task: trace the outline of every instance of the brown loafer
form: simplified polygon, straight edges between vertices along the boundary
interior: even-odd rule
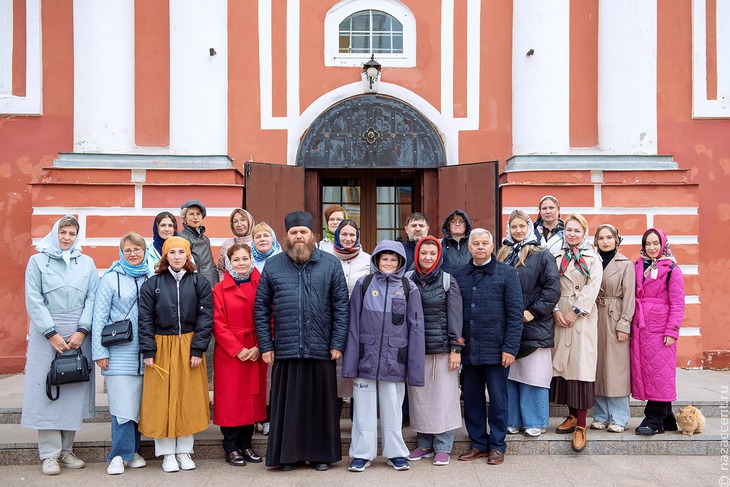
[[[556,433],[561,434],[566,434],[573,433],[577,425],[577,420],[574,416],[570,415],[556,428]]]
[[[574,452],[579,453],[583,451],[585,447],[586,443],[586,431],[585,427],[576,426],[573,434],[572,445],[571,445]]]
[[[464,453],[458,456],[458,460],[465,461],[472,461],[483,457],[487,457],[490,453],[475,448],[471,448],[471,449]]]
[[[490,465],[498,465],[503,463],[504,459],[505,453],[497,450],[493,450],[489,452],[488,457],[487,463]]]

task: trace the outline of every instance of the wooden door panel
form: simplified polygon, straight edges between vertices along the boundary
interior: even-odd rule
[[[445,218],[455,209],[462,209],[469,215],[473,228],[480,227],[491,231],[498,237],[496,213],[497,200],[496,195],[496,173],[497,161],[489,162],[439,167],[438,194],[438,218],[437,229],[432,228],[431,233],[440,235],[440,228]]]
[[[304,196],[304,168],[299,166],[293,166],[252,162],[245,165],[246,208],[254,217],[256,222],[267,222],[276,232],[279,241],[283,241],[285,236],[284,217],[290,212],[305,209]]]

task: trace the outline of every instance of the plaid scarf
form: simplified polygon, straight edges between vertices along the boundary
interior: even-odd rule
[[[570,247],[565,252],[561,261],[559,270],[561,275],[566,272],[571,260],[575,260],[575,267],[579,272],[587,277],[590,277],[589,269],[585,260],[582,255],[582,250],[578,247]]]

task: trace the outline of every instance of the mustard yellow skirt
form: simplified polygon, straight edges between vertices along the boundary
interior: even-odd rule
[[[190,348],[194,332],[178,335],[155,335],[157,350],[154,363],[156,367],[145,367],[139,430],[143,435],[153,438],[176,438],[190,435],[207,429],[210,421],[209,396],[205,357],[200,365],[194,368],[190,366]]]

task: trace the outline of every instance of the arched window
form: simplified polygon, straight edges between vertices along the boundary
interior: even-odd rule
[[[374,10],[364,10],[350,15],[339,24],[339,53],[382,54],[403,54],[403,25],[396,19],[385,12]]]
[[[325,66],[360,66],[369,59],[371,54],[385,67],[412,67],[416,65],[416,25],[414,16],[408,8],[398,0],[342,0],[330,9],[325,18]]]

